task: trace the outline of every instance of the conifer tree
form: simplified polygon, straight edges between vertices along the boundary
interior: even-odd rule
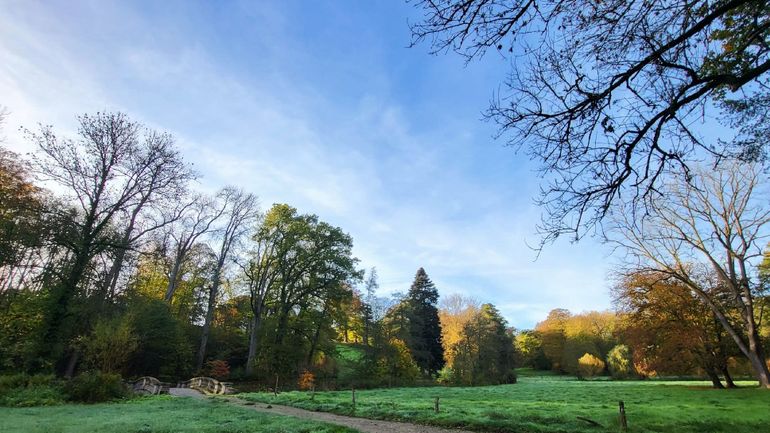
[[[437,307],[438,293],[434,285],[423,268],[419,268],[417,272],[413,283],[406,297],[407,330],[408,330],[406,343],[416,363],[421,370],[431,375],[436,373],[445,365],[440,324]]]

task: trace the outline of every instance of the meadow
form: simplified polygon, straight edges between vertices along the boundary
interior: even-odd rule
[[[75,404],[21,408],[0,407],[0,432],[5,433],[158,433],[286,433],[290,432],[307,433],[355,433],[347,428],[281,416],[258,413],[252,410],[217,401],[156,396],[139,398],[122,402],[89,405]]]
[[[357,390],[355,411],[351,401],[351,391],[315,392],[298,391],[280,393],[277,397],[269,393],[247,393],[239,396],[250,401],[288,405],[313,410],[378,419],[395,420],[489,432],[594,432],[619,430],[618,401],[625,401],[629,432],[711,432],[750,433],[770,431],[770,392],[758,389],[755,382],[739,382],[740,389],[718,390],[710,388],[708,382],[690,381],[622,381],[600,380],[584,381],[562,376],[522,376],[517,384],[481,387],[436,387]],[[434,398],[439,396],[440,412],[434,413]],[[587,418],[601,425],[597,426],[577,417]]]

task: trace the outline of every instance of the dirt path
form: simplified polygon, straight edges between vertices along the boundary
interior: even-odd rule
[[[375,420],[345,416],[329,413],[312,411],[286,406],[249,402],[233,397],[226,397],[233,404],[260,412],[306,419],[340,425],[358,430],[365,433],[473,433],[468,431],[435,427],[401,422]],[[196,391],[188,389],[171,388],[170,395],[204,398],[204,395]]]
[[[249,402],[236,398],[229,398],[235,404],[261,412],[270,413],[318,421],[345,426],[367,433],[470,433],[472,432],[462,430],[450,429],[400,422],[376,420],[345,416],[323,412],[317,412],[293,407]]]

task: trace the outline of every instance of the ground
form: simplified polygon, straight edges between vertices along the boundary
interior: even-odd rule
[[[419,426],[360,419],[365,418],[394,420],[452,428],[492,432],[618,432],[618,400],[624,400],[627,409],[629,432],[718,432],[743,433],[767,431],[770,424],[770,391],[758,389],[753,382],[740,382],[742,388],[731,390],[713,390],[704,382],[682,381],[618,381],[604,380],[582,381],[566,377],[542,377],[522,376],[518,384],[472,388],[450,387],[400,388],[356,391],[356,408],[352,407],[350,391],[324,392],[284,392],[275,397],[267,393],[251,393],[230,397],[205,397],[193,398],[165,396],[144,397],[122,402],[92,405],[66,405],[24,408],[0,408],[0,433],[73,433],[77,432],[118,433],[234,433],[239,432],[268,433],[287,432],[352,433],[356,430],[320,422],[325,421],[352,427],[362,432],[386,433],[441,432]],[[440,398],[440,413],[434,413],[435,396]],[[279,403],[305,408],[314,412],[282,407]],[[331,412],[350,416],[334,416],[316,411]],[[594,421],[601,426],[596,426],[578,417]]]
[[[352,429],[288,417],[260,413],[224,402],[164,396],[154,396],[116,403],[88,405],[67,405],[23,408],[0,408],[0,433],[170,433],[238,433],[242,432],[257,433],[354,433]]]
[[[314,397],[308,392],[285,392],[276,397],[268,393],[252,393],[239,395],[244,399],[256,402],[290,405],[307,409],[370,418],[396,420],[472,430],[498,432],[593,432],[618,430],[618,401],[625,401],[630,432],[726,432],[735,433],[767,431],[770,420],[770,391],[757,389],[754,382],[740,382],[741,388],[732,390],[716,390],[709,387],[707,382],[678,381],[612,381],[608,380],[582,381],[565,377],[521,377],[518,384],[474,388],[444,387],[356,390],[356,409],[352,410],[351,391],[317,392]],[[440,397],[440,413],[434,413],[434,397]],[[577,417],[587,418],[602,425],[597,427]]]

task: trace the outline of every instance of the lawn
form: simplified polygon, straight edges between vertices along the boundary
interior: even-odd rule
[[[756,389],[753,382],[743,382],[741,389],[725,390],[712,390],[707,382],[681,381],[580,381],[570,378],[555,376],[538,377],[522,376],[518,384],[472,388],[446,387],[381,389],[356,391],[356,410],[352,409],[350,391],[318,392],[312,401],[309,392],[284,392],[275,397],[267,393],[241,394],[242,398],[253,401],[291,405],[303,408],[371,418],[397,420],[494,432],[587,432],[618,431],[618,400],[625,402],[630,432],[709,432],[752,433],[770,430],[770,391]],[[440,413],[433,413],[434,397],[440,397]],[[603,427],[596,427],[576,417],[583,417],[598,422]]]
[[[116,403],[88,405],[67,405],[23,408],[0,408],[0,433],[67,433],[71,432],[122,433],[280,433],[306,432],[339,433],[354,433],[354,430],[287,417],[259,413],[222,402],[169,397],[148,397]]]

